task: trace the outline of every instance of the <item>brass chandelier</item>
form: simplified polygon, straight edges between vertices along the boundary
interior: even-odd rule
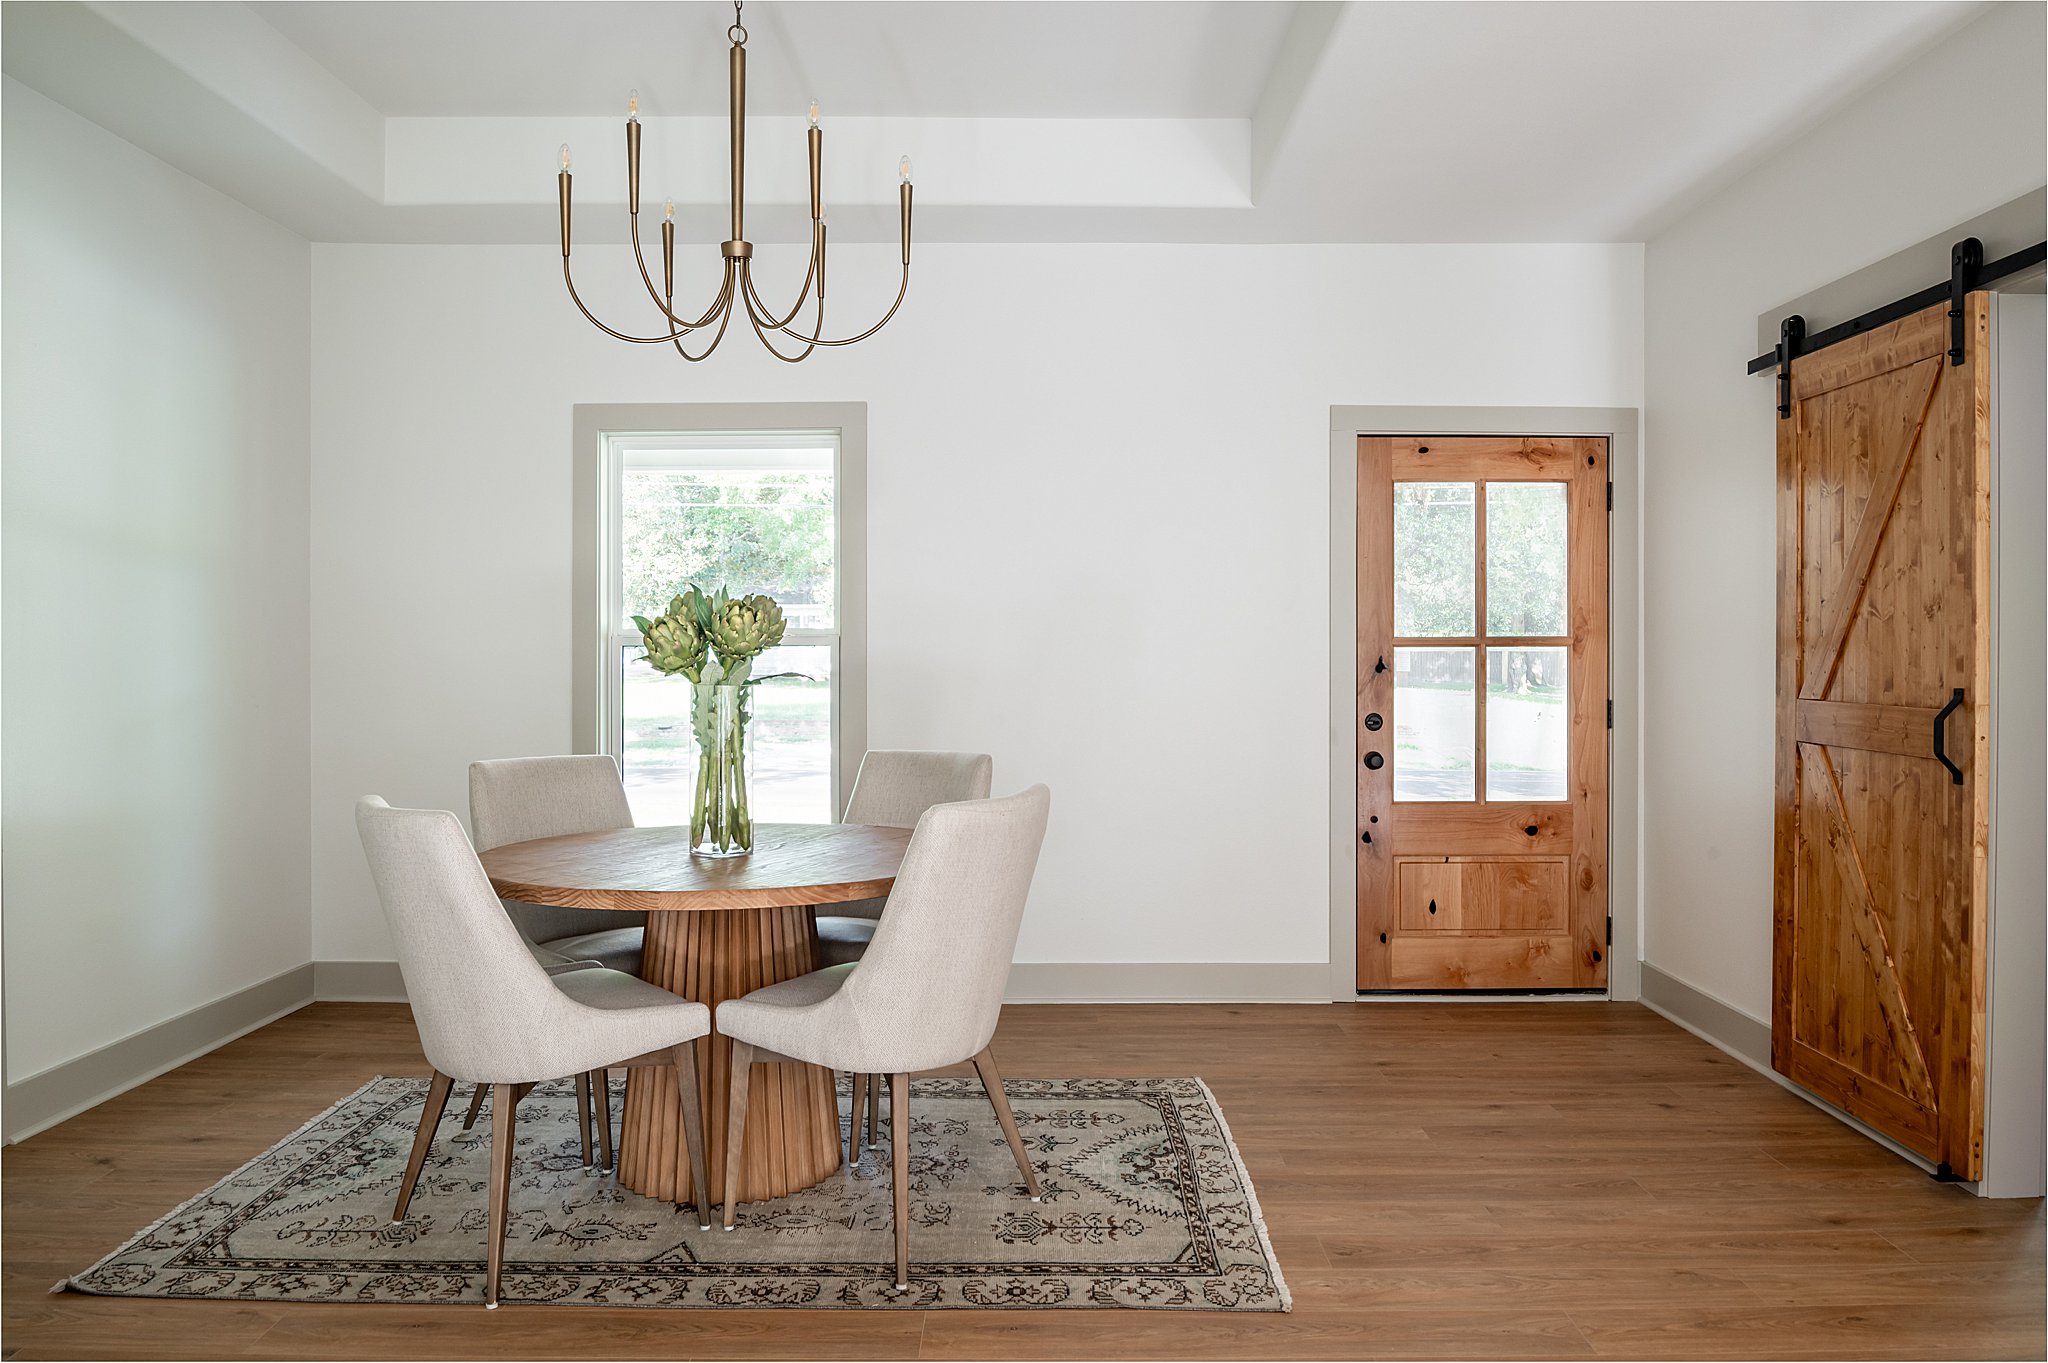
[[[810,103],[808,131],[811,249],[805,280],[794,305],[780,315],[761,301],[750,275],[754,247],[744,234],[744,169],[747,30],[740,21],[744,0],[734,0],[735,22],[728,28],[731,207],[730,238],[722,243],[723,279],[718,293],[704,314],[689,320],[674,311],[674,199],[667,200],[662,223],[663,288],[657,293],[644,258],[639,229],[641,127],[638,118],[638,92],[631,93],[625,131],[628,168],[628,208],[633,252],[642,280],[668,332],[646,337],[619,331],[597,318],[579,297],[571,273],[572,176],[570,147],[561,146],[558,192],[563,273],[569,296],[589,322],[614,338],[636,344],[670,344],[686,361],[706,360],[722,341],[737,303],[743,310],[762,344],[778,359],[793,363],[806,359],[819,346],[849,346],[875,334],[895,316],[908,290],[913,191],[907,154],[898,164],[902,275],[896,298],[879,322],[856,335],[834,339],[823,337],[827,233],[821,193],[822,136],[817,102]],[[701,351],[691,352],[684,339],[715,324],[716,329]],[[793,323],[814,295],[814,314],[808,331]],[[786,354],[771,337],[778,332],[802,348]]]

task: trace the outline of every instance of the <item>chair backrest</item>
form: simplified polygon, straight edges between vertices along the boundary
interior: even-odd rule
[[[909,1071],[956,1063],[978,1053],[994,1035],[1026,900],[1048,820],[1050,797],[1046,786],[1038,785],[1010,797],[935,805],[919,819],[874,938],[842,990],[858,1033],[889,1054],[891,1070]]]
[[[607,754],[500,759],[472,762],[469,774],[471,822],[477,851],[486,851],[504,845],[541,838],[630,827],[635,823],[616,761]]]
[[[631,827],[635,824],[616,761],[607,754],[500,759],[472,762],[469,775],[471,826],[478,851],[540,838]],[[645,916],[506,902],[506,908],[524,935],[535,942],[644,924]]]
[[[935,804],[988,799],[992,780],[992,758],[985,753],[897,750],[869,750],[863,758],[845,813],[844,822],[880,826],[914,827],[922,814]]]
[[[434,1068],[460,1081],[523,1082],[549,1076],[529,1072],[528,1040],[559,1005],[559,993],[525,947],[503,910],[456,816],[446,811],[395,808],[370,795],[355,806],[359,833],[398,954],[400,967],[424,1051]]]

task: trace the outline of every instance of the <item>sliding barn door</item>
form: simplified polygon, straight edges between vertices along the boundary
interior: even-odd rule
[[[1989,471],[1987,294],[1968,296],[1964,361],[1955,364],[1944,304],[1794,361],[1791,414],[1778,422],[1779,548],[1773,1061],[1778,1071],[1962,1178],[1978,1177],[1982,1141],[1988,785]]]

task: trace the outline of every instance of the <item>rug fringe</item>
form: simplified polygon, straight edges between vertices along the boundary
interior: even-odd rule
[[[1283,1312],[1292,1312],[1291,1291],[1286,1284],[1278,1258],[1272,1247],[1270,1236],[1256,1190],[1240,1151],[1231,1133],[1221,1105],[1213,1091],[1202,1078],[1194,1075],[1194,1080],[1201,1088],[1208,1101],[1241,1180],[1257,1234],[1267,1262],[1271,1264],[1276,1287],[1280,1295]]]

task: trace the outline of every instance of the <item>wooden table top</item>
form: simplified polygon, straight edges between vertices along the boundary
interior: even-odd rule
[[[482,853],[480,859],[498,896],[540,905],[626,911],[701,911],[837,903],[884,897],[889,891],[911,835],[910,829],[848,824],[758,824],[752,853],[734,858],[692,857],[688,827],[638,827],[562,836],[507,845]]]

